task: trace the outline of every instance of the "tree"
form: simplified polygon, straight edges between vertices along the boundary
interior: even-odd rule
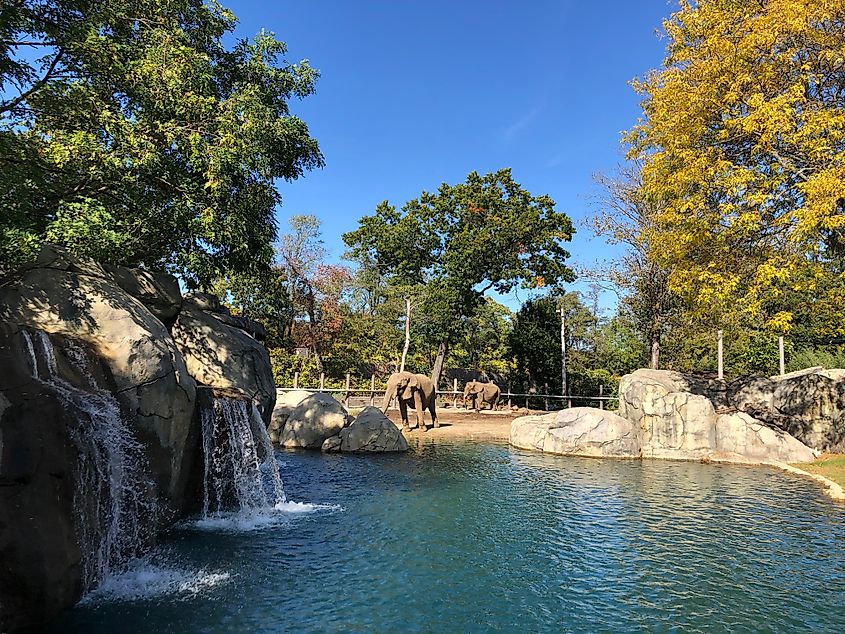
[[[589,220],[596,235],[605,237],[608,243],[622,246],[625,250],[605,269],[593,273],[607,280],[621,292],[622,300],[646,344],[651,369],[657,369],[660,365],[661,340],[670,326],[671,317],[679,310],[679,300],[669,287],[669,280],[672,270],[669,263],[662,262],[654,246],[654,232],[663,207],[657,200],[648,196],[643,188],[640,163],[635,162],[622,167],[615,176],[597,175],[596,180],[603,190],[597,201],[600,210]]]
[[[643,97],[644,118],[631,132],[632,154],[644,161],[643,184],[646,195],[660,205],[652,245],[661,265],[673,267],[669,284],[698,310],[712,315],[736,313],[776,334],[791,330],[799,313],[845,331],[841,299],[845,226],[845,85],[842,50],[845,46],[845,3],[783,0],[748,2],[717,0],[681,0],[680,9],[664,23],[669,43],[665,65],[634,84]]]
[[[251,41],[237,40],[229,49],[223,43],[237,23],[233,14],[219,5],[198,0],[18,0],[0,7],[0,236],[0,268],[5,269],[30,256],[43,239],[64,244],[73,251],[115,263],[181,271],[189,285],[206,286],[226,271],[249,272],[269,265],[276,229],[272,213],[279,200],[274,179],[294,179],[323,163],[322,156],[305,123],[289,113],[288,100],[313,93],[317,72],[306,63],[285,63],[285,45],[264,31]]]
[[[307,335],[302,342],[312,349],[319,372],[325,371],[323,355],[324,346],[342,326],[343,313],[340,307],[340,300],[352,278],[351,272],[344,266],[323,264],[326,254],[321,237],[320,221],[314,215],[293,215],[289,221],[292,231],[282,236],[278,248],[278,254],[287,282],[287,292],[293,304],[295,317],[306,318]]]
[[[515,182],[509,169],[483,175],[471,172],[465,182],[455,185],[442,184],[436,193],[424,192],[398,210],[386,201],[380,204],[373,215],[361,218],[358,229],[343,236],[353,259],[375,261],[384,275],[399,285],[425,286],[426,294],[417,314],[424,315],[428,333],[438,346],[431,378],[438,383],[449,346],[455,339],[464,321],[478,310],[485,292],[492,289],[505,294],[519,284],[529,287],[557,284],[575,278],[564,262],[569,255],[562,245],[575,232],[566,214],[555,211],[555,202],[548,196],[534,196]]]

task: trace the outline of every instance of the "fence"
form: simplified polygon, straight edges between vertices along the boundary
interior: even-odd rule
[[[574,402],[598,403],[599,408],[604,409],[607,401],[618,401],[618,397],[612,396],[604,396],[603,385],[599,385],[599,395],[590,396],[574,395],[558,395],[548,393],[548,386],[545,386],[545,392],[513,393],[509,385],[507,392],[502,392],[498,403],[504,403],[507,398],[507,406],[510,410],[515,402],[521,402],[525,408],[531,409],[531,405],[542,404],[542,409],[550,411],[550,403],[559,402],[561,406],[553,409],[572,408]],[[295,372],[292,387],[279,387],[278,390],[287,391],[300,389],[313,390],[334,395],[342,395],[342,402],[349,409],[353,395],[363,395],[358,399],[364,401],[358,405],[375,405],[376,397],[381,398],[384,394],[384,388],[377,389],[375,375],[371,376],[369,388],[358,388],[352,387],[350,374],[346,374],[345,387],[339,388],[325,388],[325,375],[321,374],[318,388],[311,388],[299,385],[299,373]],[[453,408],[457,407],[458,401],[463,399],[463,391],[458,390],[458,382],[455,378],[452,390],[437,390],[437,397],[447,401],[451,398]]]

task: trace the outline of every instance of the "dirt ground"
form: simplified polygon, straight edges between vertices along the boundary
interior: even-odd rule
[[[483,440],[508,441],[511,421],[517,417],[526,415],[525,409],[519,412],[495,411],[484,410],[478,413],[460,408],[439,408],[436,413],[441,426],[436,429],[432,428],[428,412],[425,417],[426,423],[429,427],[428,431],[424,433],[417,429],[405,433],[409,440],[418,438],[432,441],[464,439]],[[399,409],[388,410],[388,417],[401,428]],[[409,416],[410,424],[414,425],[416,420],[416,412],[410,411]],[[529,413],[546,413],[533,411]]]

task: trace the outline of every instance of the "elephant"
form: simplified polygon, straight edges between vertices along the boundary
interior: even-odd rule
[[[434,428],[439,428],[435,407],[436,394],[433,383],[427,376],[408,372],[398,372],[392,374],[389,379],[383,402],[382,411],[386,414],[389,404],[393,397],[397,396],[404,430],[410,429],[407,408],[409,404],[413,405],[416,411],[417,419],[417,425],[423,433],[428,430],[424,420],[424,410],[428,408]]]
[[[485,402],[490,404],[491,410],[495,410],[497,406],[501,393],[500,389],[494,382],[484,383],[477,381],[471,381],[465,385],[464,394],[464,408],[467,408],[467,399],[471,400],[474,409],[477,413]]]

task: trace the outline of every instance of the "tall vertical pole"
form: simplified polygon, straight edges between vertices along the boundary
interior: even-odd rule
[[[717,334],[718,338],[717,345],[718,367],[718,379],[722,381],[724,377],[723,370],[723,331],[720,329]]]
[[[784,341],[784,337],[780,335],[779,340],[779,366],[780,374],[782,377],[785,373],[785,364]]]
[[[568,395],[566,364],[566,349],[565,326],[565,310],[562,305],[560,308],[561,327],[560,331],[561,343],[562,380],[562,396]]]

